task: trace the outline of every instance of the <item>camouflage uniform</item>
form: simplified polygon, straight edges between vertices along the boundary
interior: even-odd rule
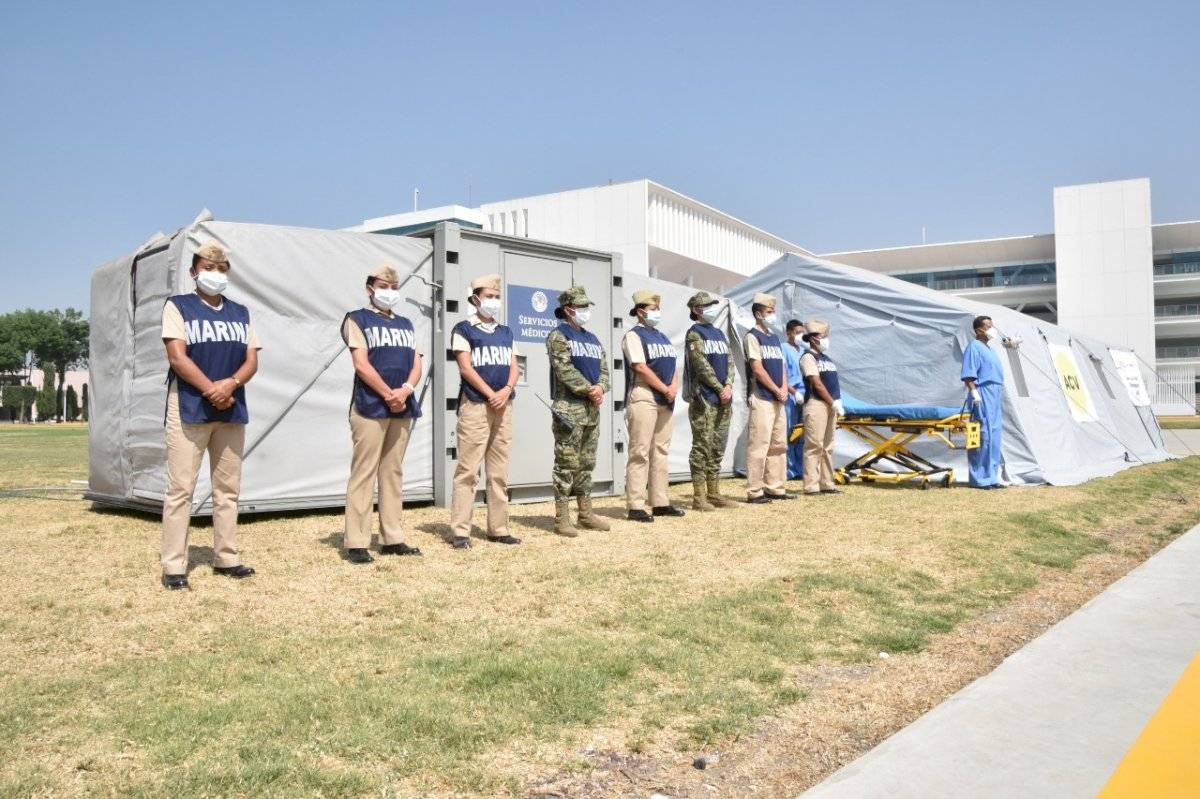
[[[685,339],[688,368],[694,388],[692,394],[686,398],[689,404],[688,411],[692,434],[692,447],[689,454],[689,463],[692,479],[716,480],[726,448],[733,408],[732,402],[711,404],[699,396],[699,386],[703,385],[719,392],[726,386],[733,386],[735,370],[731,368],[724,383],[720,382],[703,352],[703,342],[698,334],[690,332]]]
[[[717,397],[725,387],[733,385],[736,371],[728,359],[728,341],[724,335],[710,325],[698,323],[687,332],[685,339],[686,370],[684,391],[692,433],[692,446],[688,457],[694,492],[693,509],[707,511],[717,507],[732,507],[733,503],[720,494],[718,478],[727,443],[733,408],[732,402],[722,404]],[[717,304],[718,299],[706,292],[698,292],[688,300],[688,309],[693,310]],[[706,344],[721,348],[713,353],[719,363],[724,350],[725,376],[722,381],[705,348]],[[705,390],[712,393],[708,396],[703,395]]]
[[[595,465],[599,433],[599,421],[600,409],[588,399],[587,393],[591,385],[572,363],[568,342],[560,332],[556,330],[547,337],[547,348],[550,360],[552,377],[551,397],[554,415],[552,426],[555,443],[555,457],[552,477],[556,499],[561,500],[576,496],[589,496],[592,489],[592,475]],[[609,372],[606,359],[602,360],[600,384],[607,394],[609,390]],[[564,421],[568,419],[573,426],[568,428]]]

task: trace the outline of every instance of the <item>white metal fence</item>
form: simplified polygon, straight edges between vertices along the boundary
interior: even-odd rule
[[[1197,413],[1197,395],[1196,391],[1197,367],[1184,365],[1164,366],[1160,365],[1157,369],[1157,374],[1154,398],[1154,411],[1161,415],[1184,415]]]

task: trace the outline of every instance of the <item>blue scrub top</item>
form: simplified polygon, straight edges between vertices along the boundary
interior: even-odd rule
[[[961,380],[973,379],[977,385],[982,386],[991,384],[1002,385],[1004,381],[1003,369],[999,358],[992,349],[977,339],[973,339],[967,346],[963,357],[961,373]]]
[[[800,367],[801,350],[784,340],[782,348],[784,355],[787,378],[790,390],[789,394],[804,387],[804,379]]]

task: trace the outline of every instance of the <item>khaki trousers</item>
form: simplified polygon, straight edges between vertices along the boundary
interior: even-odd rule
[[[513,404],[511,399],[501,411],[495,411],[484,402],[475,402],[463,397],[459,405],[457,425],[457,461],[453,483],[453,492],[451,508],[451,532],[454,537],[469,537],[481,462],[486,472],[487,533],[491,537],[507,536],[508,512],[507,478],[512,436],[512,414]]]
[[[629,437],[626,476],[626,497],[628,510],[645,510],[648,493],[651,507],[663,507],[670,504],[667,492],[669,469],[669,450],[673,427],[673,410],[668,406],[658,404],[649,388],[638,386],[631,389],[626,409],[626,419]]]
[[[245,425],[221,422],[186,424],[181,423],[177,390],[173,386],[168,395],[165,433],[167,456],[167,486],[163,507],[161,564],[165,575],[184,575],[188,571],[188,536],[194,490],[204,455],[208,452],[212,489],[213,527],[213,565],[219,567],[233,567],[241,564],[236,542],[236,533]]]
[[[805,493],[812,493],[835,488],[833,473],[832,460],[836,428],[836,415],[834,409],[819,399],[812,399],[804,404],[803,411],[804,435],[803,460],[803,489]]]
[[[352,408],[350,415],[353,449],[350,477],[347,488],[344,543],[345,549],[364,549],[370,546],[372,527],[371,511],[375,487],[378,482],[378,505],[382,544],[397,544],[403,541],[401,519],[403,504],[403,462],[413,423],[412,418],[389,418],[377,419],[362,417]]]
[[[766,492],[777,495],[785,493],[787,416],[785,403],[761,398],[754,391],[749,398],[748,444],[747,451],[747,496],[752,499]]]

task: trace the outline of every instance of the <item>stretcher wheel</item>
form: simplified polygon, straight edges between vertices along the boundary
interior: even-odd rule
[[[929,490],[931,486],[930,485],[928,478],[922,480],[921,486],[921,490]]]
[[[942,479],[942,483],[943,487],[947,488],[951,488],[953,485],[953,477],[952,473],[947,473]]]

